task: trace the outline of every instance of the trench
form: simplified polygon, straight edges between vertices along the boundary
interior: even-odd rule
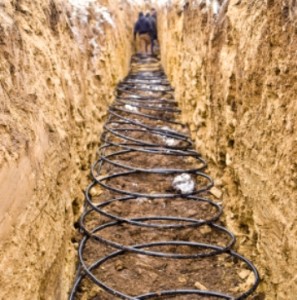
[[[75,299],[117,299],[102,284],[131,297],[175,289],[210,291],[237,297],[253,288],[256,279],[252,270],[229,256],[232,250],[246,257],[257,267],[261,280],[259,288],[247,298],[262,300],[295,300],[297,292],[297,221],[297,109],[296,102],[297,46],[296,31],[297,2],[292,0],[283,1],[199,0],[182,1],[98,0],[3,1],[0,5],[0,230],[0,299],[66,300],[76,279],[81,279],[74,293]],[[108,109],[114,98],[115,87],[128,73],[133,46],[133,24],[140,10],[149,10],[153,2],[158,13],[159,40],[165,76],[158,61],[132,61],[132,73],[117,87],[117,100],[110,108],[107,126],[102,135]],[[83,209],[90,165],[95,162],[100,135],[103,143],[112,143],[99,151],[101,158],[92,171],[97,181],[90,187],[80,231],[75,227]],[[78,244],[82,238],[86,241],[81,256],[86,265],[76,270]],[[89,266],[117,251],[124,251],[91,270]],[[180,193],[173,184],[175,178],[175,186],[180,184],[197,192],[190,195]],[[196,299],[203,295],[164,295],[164,297]],[[148,84],[143,72],[148,76],[157,75]],[[125,174],[103,179],[115,172]],[[187,242],[178,246],[167,242]],[[148,243],[146,249],[136,247]],[[175,103],[170,85],[174,87]],[[155,95],[161,99],[146,99]],[[147,113],[157,118],[146,118]]]
[[[79,222],[79,229],[82,235],[78,251],[79,263],[75,280],[69,299],[130,299],[246,299],[254,293],[259,283],[258,271],[249,260],[233,250],[236,238],[233,233],[226,228],[220,220],[223,210],[221,205],[210,192],[213,185],[213,179],[206,173],[207,163],[197,151],[189,135],[189,128],[180,121],[180,110],[174,98],[174,91],[167,79],[157,58],[132,56],[130,74],[117,86],[115,100],[109,109],[109,114],[100,140],[101,146],[98,151],[98,159],[91,167],[92,182],[85,191],[85,207]]]

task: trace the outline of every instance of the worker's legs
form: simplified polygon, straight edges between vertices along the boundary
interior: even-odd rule
[[[140,54],[142,53],[142,45],[141,36],[139,35],[137,35],[137,53]]]
[[[138,34],[136,37],[136,52],[137,54],[141,53],[141,49],[140,38]]]
[[[154,37],[152,35],[151,40],[151,54],[154,55],[154,51],[155,41],[156,41]]]
[[[145,37],[146,50],[146,54],[151,54],[151,48],[150,50],[151,40],[151,36],[148,34],[146,34]]]
[[[139,40],[140,52],[141,54],[145,54],[146,52],[146,47],[144,34],[140,34],[139,36]]]
[[[150,46],[151,40],[150,35],[146,33],[147,34],[141,34],[139,35],[140,45],[140,50],[142,54],[150,54]]]

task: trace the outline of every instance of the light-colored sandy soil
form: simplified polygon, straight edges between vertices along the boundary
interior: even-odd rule
[[[226,218],[229,226],[237,233],[239,249],[254,261],[259,268],[263,280],[262,289],[266,291],[267,299],[290,300],[296,299],[297,291],[297,169],[297,110],[296,101],[297,89],[296,82],[297,70],[296,1],[287,1],[229,0],[231,1],[178,1],[159,13],[159,27],[162,50],[162,59],[165,69],[176,89],[176,97],[179,101],[184,113],[184,120],[190,123],[193,136],[200,151],[207,156],[212,168],[212,175],[218,179],[217,187],[223,194]],[[221,6],[217,14],[211,6],[207,6],[207,2],[211,3],[218,2]]]
[[[71,239],[74,229],[73,224],[78,217],[83,200],[82,190],[86,185],[88,169],[94,158],[108,104],[112,101],[114,85],[127,73],[130,59],[132,30],[129,20],[135,19],[134,10],[128,1],[100,1],[101,5],[92,5],[88,8],[81,6],[74,7],[65,1],[52,0],[48,1],[5,1],[0,2],[0,189],[0,299],[66,299],[75,273],[76,251]]]

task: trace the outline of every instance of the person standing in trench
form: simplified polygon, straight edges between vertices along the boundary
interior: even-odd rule
[[[151,54],[154,55],[154,44],[157,38],[157,34],[156,19],[156,15],[150,14],[148,11],[145,16],[148,21],[150,24],[150,44]]]
[[[140,12],[139,15],[137,22],[135,23],[134,30],[134,39],[135,41],[138,34],[138,36],[140,52],[142,55],[147,55],[151,54],[151,50],[150,48],[151,44],[151,40],[152,26],[150,21],[146,18],[142,12]]]
[[[155,9],[153,7],[151,10],[150,19],[152,32],[151,30],[151,53],[154,54],[154,50],[156,46],[158,37],[157,30],[157,13]]]

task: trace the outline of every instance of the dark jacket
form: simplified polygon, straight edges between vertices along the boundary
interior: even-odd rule
[[[137,22],[135,23],[134,30],[134,38],[138,32],[138,34],[142,34],[147,33],[151,35],[152,31],[152,26],[150,22],[149,22],[145,16],[144,16],[140,18],[139,18]]]
[[[156,18],[152,16],[148,17],[148,19],[151,25],[151,35],[153,39],[157,39],[157,29]]]

